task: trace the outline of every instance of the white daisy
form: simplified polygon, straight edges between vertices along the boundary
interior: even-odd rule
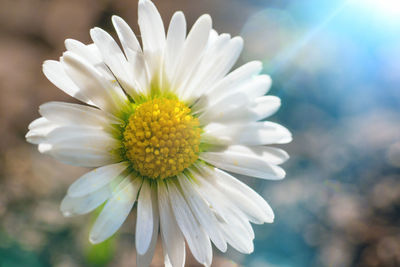
[[[250,222],[260,224],[273,221],[274,215],[269,205],[253,190],[226,172],[266,179],[282,179],[286,173],[278,166],[289,158],[285,151],[265,145],[287,143],[291,141],[291,134],[287,129],[275,123],[261,120],[273,114],[280,106],[279,98],[265,95],[272,84],[269,76],[259,74],[263,66],[257,61],[247,63],[228,74],[242,50],[243,40],[239,37],[231,38],[229,34],[218,34],[212,28],[210,15],[201,16],[186,36],[186,19],[181,11],[173,15],[166,35],[162,20],[155,6],[148,0],[139,0],[139,23],[142,40],[142,48],[126,21],[114,15],[112,21],[122,45],[122,50],[110,35],[101,29],[95,28],[89,31],[94,44],[85,45],[75,40],[66,40],[66,51],[58,61],[46,61],[43,66],[44,75],[63,91],[88,105],[52,102],[41,105],[39,111],[42,116],[31,123],[26,137],[29,142],[39,145],[38,150],[68,164],[95,168],[72,184],[61,204],[61,210],[65,216],[85,214],[105,204],[90,233],[90,242],[97,243],[104,241],[116,232],[137,202],[136,245],[138,266],[148,266],[151,262],[159,232],[162,240],[166,266],[183,266],[185,261],[185,242],[199,263],[210,267],[212,260],[212,244],[225,253],[228,244],[242,253],[252,253],[254,234]]]

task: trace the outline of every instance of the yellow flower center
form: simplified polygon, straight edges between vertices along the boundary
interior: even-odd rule
[[[154,179],[162,179],[177,175],[196,161],[198,157],[201,130],[198,119],[190,115],[190,109],[184,104],[177,100],[162,98],[157,98],[148,101],[136,107],[135,111],[130,117],[123,134],[123,141],[126,151],[126,156],[131,162],[134,168],[142,175]]]

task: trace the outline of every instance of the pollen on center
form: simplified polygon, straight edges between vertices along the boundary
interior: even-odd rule
[[[123,133],[123,142],[125,149],[127,158],[131,161],[133,168],[142,175],[154,179],[162,179],[174,176],[180,173],[195,162],[198,157],[201,131],[198,119],[192,116],[190,108],[178,100],[163,98],[156,98],[139,105],[130,117],[127,125]]]

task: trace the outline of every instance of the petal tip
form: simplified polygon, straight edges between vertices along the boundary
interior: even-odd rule
[[[62,215],[65,217],[72,217],[73,215],[71,212],[67,211],[62,211]]]
[[[120,18],[122,17],[120,17],[116,15],[112,15],[111,20],[114,21],[122,19]]]
[[[45,60],[42,64],[42,70],[45,74],[49,69],[51,64],[53,64],[58,61],[52,60]]]
[[[284,179],[286,175],[286,172],[282,169],[281,168],[279,169],[282,171],[278,172],[277,177],[279,179]]]
[[[203,21],[208,24],[209,24],[211,28],[212,23],[212,19],[210,15],[208,14],[204,14],[200,16],[198,20],[199,21]]]
[[[89,238],[89,242],[92,244],[97,244],[101,242],[101,241],[96,239],[95,237],[91,236]]]
[[[50,144],[45,143],[41,143],[40,145],[39,143],[38,149],[40,153],[45,153],[49,152],[52,148],[52,145]]]

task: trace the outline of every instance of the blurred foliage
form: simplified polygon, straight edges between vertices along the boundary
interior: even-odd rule
[[[116,236],[119,234],[117,233],[105,241],[99,244],[94,245],[90,244],[84,248],[84,253],[86,258],[86,262],[91,266],[104,266],[108,264],[113,258],[115,253],[115,249]],[[103,204],[94,211],[90,225],[93,225],[96,219],[105,205]]]
[[[92,245],[87,248],[85,253],[87,262],[91,265],[94,266],[103,266],[110,262],[113,258],[115,251],[115,246],[114,242],[115,242],[113,238],[111,238],[102,243],[94,245]]]

